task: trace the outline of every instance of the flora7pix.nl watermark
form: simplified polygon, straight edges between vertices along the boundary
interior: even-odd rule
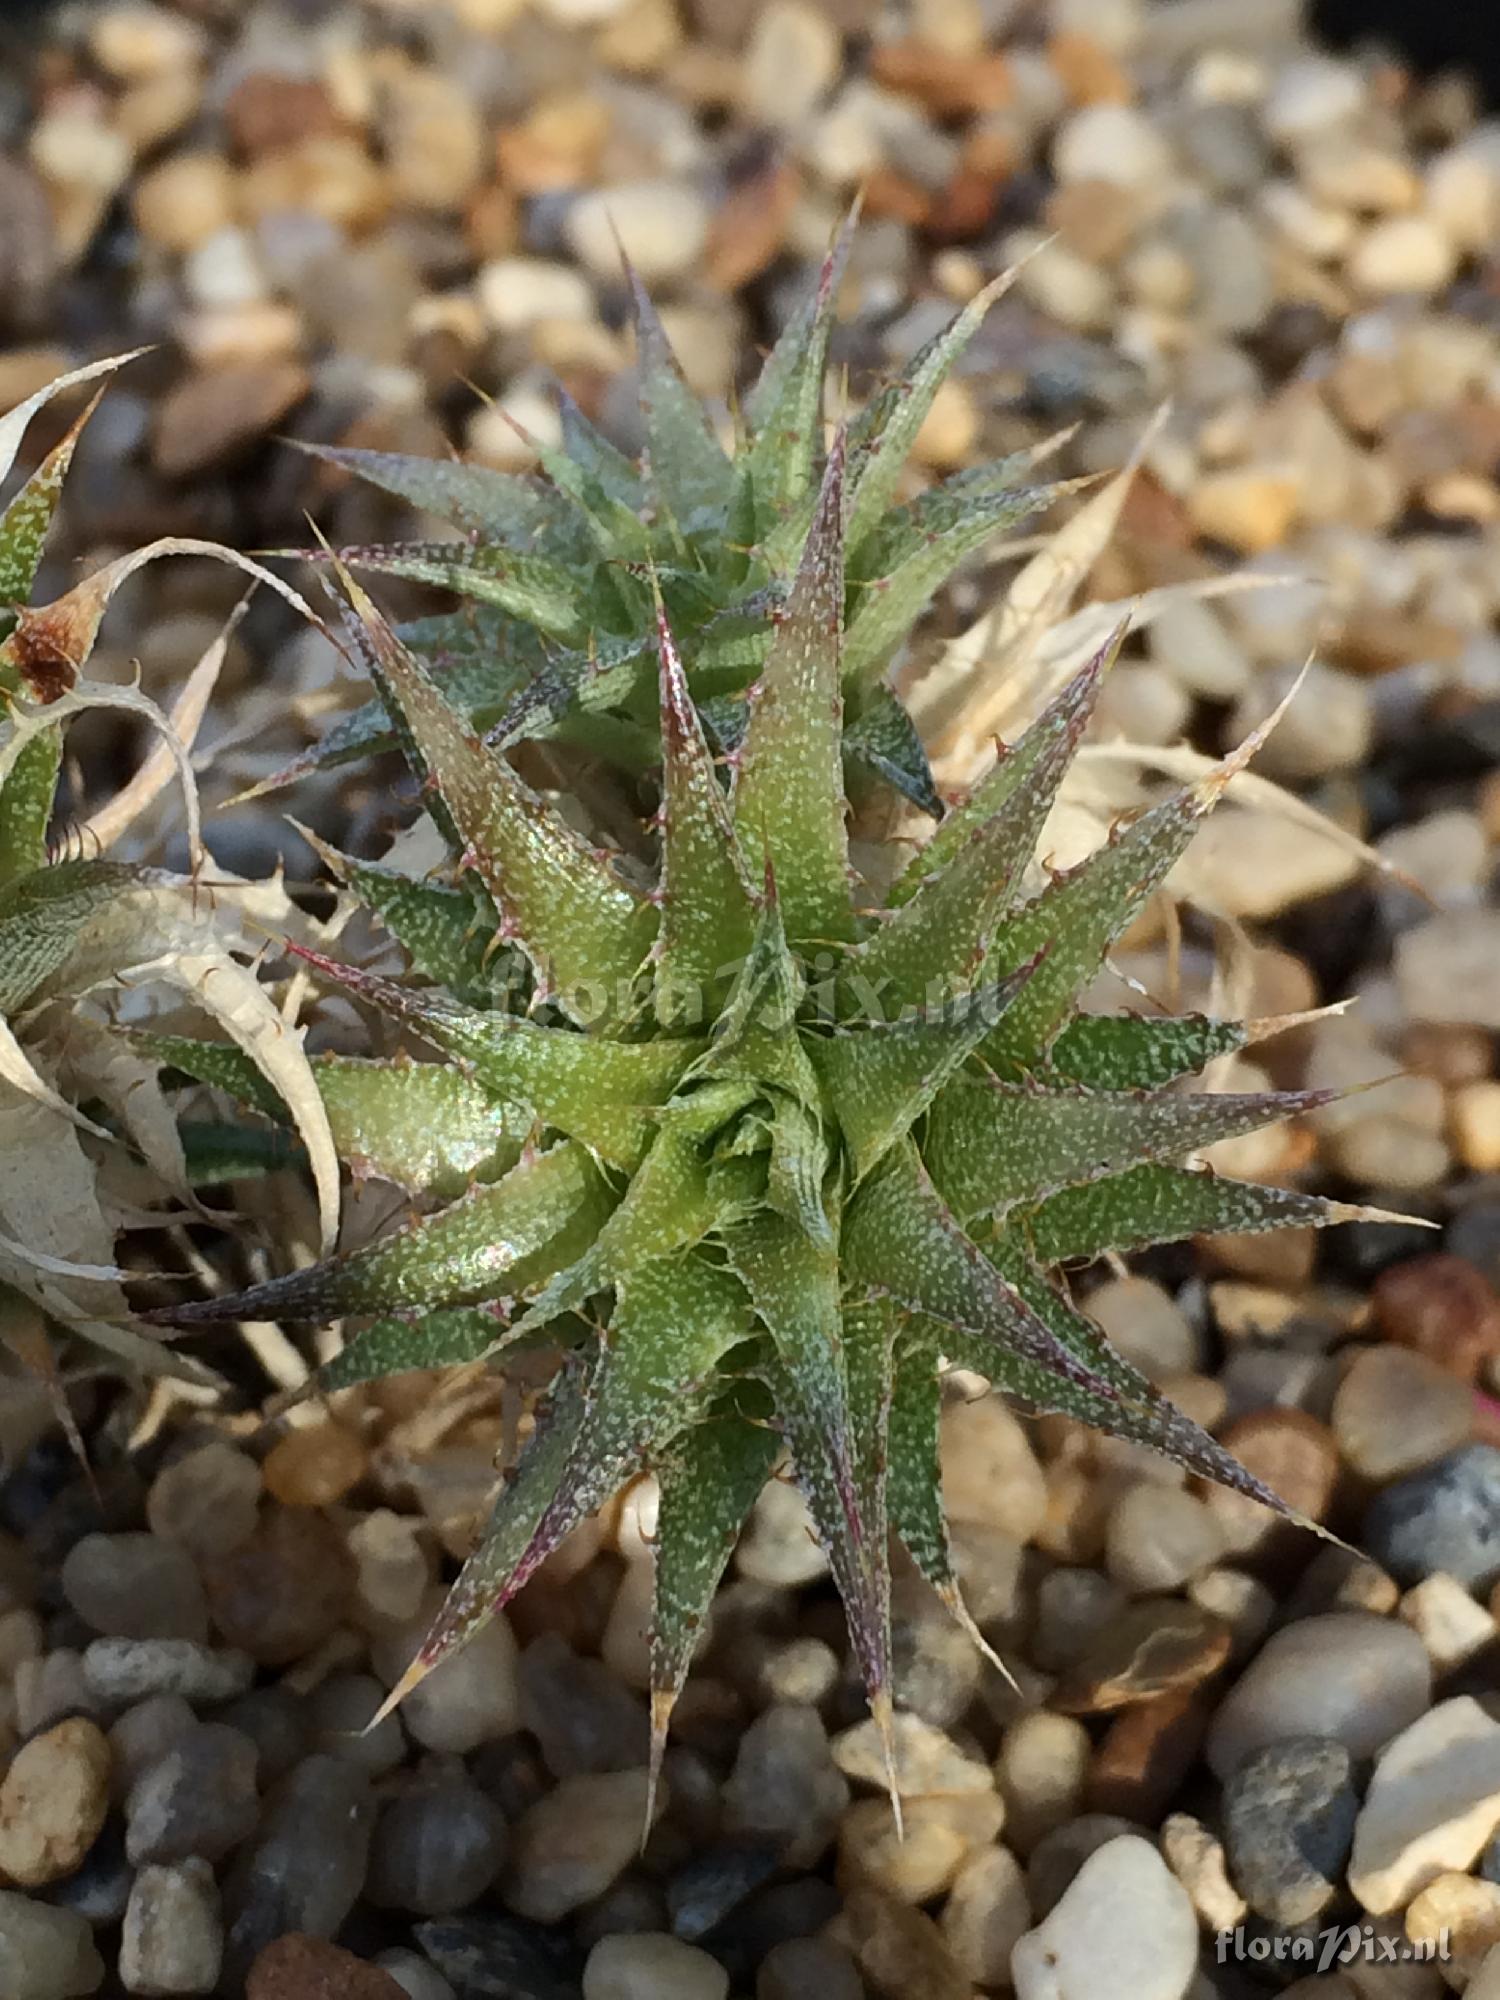
[[[1451,1956],[1449,1933],[1445,1927],[1431,1937],[1416,1941],[1385,1933],[1367,1922],[1328,1926],[1318,1931],[1271,1935],[1248,1931],[1242,1926],[1218,1932],[1213,1946],[1217,1963],[1272,1964],[1304,1967],[1310,1972],[1327,1973],[1352,1963],[1375,1964],[1447,1963]]]

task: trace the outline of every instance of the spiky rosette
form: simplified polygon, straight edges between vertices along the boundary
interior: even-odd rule
[[[709,1602],[748,1509],[784,1449],[826,1548],[876,1715],[889,1714],[891,1531],[960,1617],[940,1502],[937,1434],[943,1368],[974,1369],[1033,1411],[1066,1413],[1278,1507],[1277,1498],[1112,1349],[1055,1275],[1058,1267],[1191,1234],[1328,1224],[1352,1212],[1313,1194],[1236,1182],[1181,1164],[1201,1149],[1323,1101],[1298,1094],[1196,1094],[1173,1086],[1249,1037],[1229,1020],[1088,1016],[1076,1004],[1116,939],[1153,895],[1245,754],[1138,818],[1077,869],[1034,881],[1035,845],[1108,663],[1107,648],[999,761],[874,910],[863,906],[848,855],[840,761],[849,497],[842,440],[831,450],[794,584],[774,620],[739,752],[716,763],[664,612],[656,626],[662,773],[659,886],[647,894],[525,786],[351,582],[349,626],[455,857],[456,886],[405,884],[344,863],[429,973],[463,974],[463,995],[313,958],[315,972],[449,1058],[388,1074],[403,1093],[420,1077],[430,1145],[443,1130],[439,1078],[530,1144],[499,1177],[361,1249],[248,1290],[158,1314],[180,1326],[245,1317],[375,1316],[320,1373],[325,1389],[542,1344],[563,1354],[546,1410],[395,1700],[513,1596],[576,1523],[640,1470],[661,1482],[652,1673],[657,1753]],[[478,945],[498,938],[525,963],[529,1014],[486,987]]]
[[[744,693],[764,667],[769,639],[808,535],[821,475],[824,385],[835,300],[853,218],[826,261],[815,293],[787,327],[744,403],[733,450],[726,450],[684,380],[652,303],[627,265],[637,343],[644,455],[632,463],[563,396],[561,450],[536,444],[539,474],[526,478],[471,465],[320,446],[303,447],[451,525],[452,540],[341,549],[346,566],[449,588],[467,601],[462,610],[407,627],[402,638],[428,665],[450,700],[500,749],[532,737],[559,737],[630,771],[658,763],[652,600],[658,589],[667,606],[690,690],[716,750],[733,750],[744,729]],[[933,401],[1007,279],[983,290],[866,409],[850,429],[842,665],[846,754],[852,766],[895,785],[925,811],[941,810],[919,738],[883,673],[937,589],[969,555],[1044,504],[1055,490],[1026,483],[1034,461],[1026,454],[969,469],[898,505],[901,474]],[[388,742],[391,720],[378,702],[337,724],[321,744],[258,790]]]

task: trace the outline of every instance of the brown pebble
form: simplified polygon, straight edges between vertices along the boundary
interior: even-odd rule
[[[278,1508],[268,1512],[253,1535],[204,1571],[212,1620],[227,1644],[241,1649],[262,1665],[285,1666],[304,1657],[331,1634],[345,1613],[353,1594],[355,1566],[338,1531],[322,1515],[305,1509]]]
[[[1312,1520],[1322,1522],[1330,1510],[1340,1471],[1338,1444],[1328,1427],[1301,1410],[1279,1407],[1256,1411],[1232,1423],[1221,1435],[1226,1448],[1290,1508]],[[1280,1538],[1291,1525],[1250,1496],[1212,1485],[1203,1496],[1229,1537],[1232,1550],[1242,1554]]]
[[[1383,1271],[1372,1288],[1371,1305],[1376,1325],[1385,1338],[1415,1349],[1467,1382],[1473,1382],[1485,1362],[1500,1351],[1500,1296],[1473,1265],[1452,1253],[1436,1252],[1405,1260]]]
[[[152,460],[156,470],[166,478],[189,478],[233,459],[259,442],[307,395],[312,380],[305,368],[293,360],[224,366],[193,374],[171,391],[158,408],[152,434]]]
[[[72,1716],[28,1742],[16,1754],[0,1788],[0,1878],[29,1889],[65,1879],[79,1867],[102,1828],[109,1806],[109,1776],[112,1758],[109,1742],[97,1725],[86,1717]]]
[[[971,1986],[931,1918],[871,1886],[854,1887],[846,1901],[843,1916],[856,1951],[860,1968],[872,1991],[892,2000],[906,2000],[918,1993],[926,2000],[971,2000]]]
[[[1109,51],[1089,34],[1075,31],[1064,31],[1051,36],[1047,50],[1047,61],[1074,104],[1130,102],[1134,94],[1129,74]]]
[[[725,292],[734,292],[764,272],[780,252],[788,227],[802,195],[802,176],[791,161],[773,161],[735,186],[713,218],[704,257],[705,271],[711,283]]]
[[[312,137],[340,132],[343,122],[325,85],[315,78],[299,77],[278,71],[254,71],[242,78],[225,99],[223,114],[233,147],[243,156],[253,159]]]
[[[344,1426],[333,1421],[289,1431],[275,1446],[263,1463],[263,1481],[271,1495],[288,1507],[315,1508],[332,1505],[344,1497],[363,1477],[369,1461],[362,1442]]]
[[[299,1933],[288,1933],[264,1947],[251,1965],[245,1988],[245,2000],[406,2000],[405,1991],[391,1973],[334,1944]]]
[[[1140,1599],[1108,1622],[1072,1669],[1062,1675],[1049,1704],[1065,1714],[1103,1713],[1153,1699],[1170,1691],[1193,1688],[1217,1671],[1229,1657],[1232,1635],[1225,1622],[1177,1598]]]
[[[881,43],[873,50],[870,60],[871,75],[887,89],[916,98],[928,111],[942,117],[998,110],[1010,101],[1014,87],[1009,67],[1002,53],[977,56],[956,54],[912,38]]]
[[[1177,1689],[1127,1709],[1109,1727],[1092,1757],[1084,1798],[1087,1812],[1110,1813],[1154,1825],[1168,1809],[1198,1754],[1207,1728],[1211,1708],[1201,1689]]]

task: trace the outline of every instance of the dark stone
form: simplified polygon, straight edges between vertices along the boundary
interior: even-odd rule
[[[1224,1835],[1231,1877],[1253,1910],[1279,1924],[1300,1925],[1319,1915],[1333,1899],[1352,1841],[1359,1801],[1351,1783],[1351,1758],[1345,1746],[1333,1738],[1304,1736],[1273,1744],[1249,1756],[1225,1783]]]
[[[413,1931],[418,1946],[454,1987],[458,2000],[580,2000],[581,1958],[564,1937],[525,1920],[501,1915],[472,1915],[418,1923]]]
[[[548,1768],[558,1780],[577,1775],[639,1768],[647,1761],[649,1725],[644,1703],[598,1660],[577,1656],[558,1633],[544,1633],[525,1648],[519,1663],[522,1724],[536,1739]]]
[[[712,1932],[735,1910],[777,1872],[778,1858],[776,1848],[756,1842],[734,1842],[712,1846],[687,1862],[667,1883],[667,1905],[673,1931],[683,1940],[696,1941]]]
[[[1473,1590],[1487,1590],[1500,1575],[1500,1448],[1476,1442],[1463,1447],[1378,1493],[1365,1513],[1360,1541],[1370,1554],[1404,1585],[1411,1585],[1436,1572],[1445,1571]]]

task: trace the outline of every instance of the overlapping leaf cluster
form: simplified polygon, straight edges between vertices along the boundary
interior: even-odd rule
[[[1184,1164],[1202,1149],[1309,1106],[1306,1095],[1193,1093],[1180,1083],[1248,1038],[1244,1026],[1205,1018],[1094,1017],[1077,1007],[1115,940],[1152,898],[1237,763],[1144,813],[1075,871],[1037,876],[1037,840],[1109,663],[1106,648],[949,816],[876,908],[851,872],[843,785],[849,696],[882,653],[864,637],[876,550],[901,546],[911,513],[895,508],[885,444],[908,422],[908,390],[822,450],[812,365],[822,334],[806,334],[799,363],[773,362],[776,396],[801,412],[757,433],[742,472],[673,405],[671,434],[695,438],[690,459],[672,458],[677,534],[706,574],[737,559],[724,507],[798,519],[796,573],[784,594],[738,612],[760,667],[731,756],[704,723],[704,661],[715,628],[653,542],[617,581],[662,589],[659,605],[622,597],[632,715],[642,722],[642,656],[649,641],[661,760],[658,877],[647,885],[587,843],[482,735],[459,692],[397,635],[346,575],[346,629],[452,853],[451,879],[419,881],[340,857],[338,868],[408,949],[416,977],[401,982],[312,955],[315,974],[445,1058],[368,1073],[355,1151],[415,1189],[459,1197],[363,1247],[231,1297],[191,1302],[160,1315],[187,1327],[241,1316],[365,1320],[320,1377],[330,1391],[399,1372],[547,1347],[561,1356],[545,1411],[396,1698],[511,1598],[575,1524],[642,1469],[660,1481],[652,1671],[656,1753],[737,1532],[783,1453],[826,1547],[876,1716],[889,1715],[891,1537],[962,1618],[939,1498],[938,1433],[943,1369],[975,1369],[1031,1410],[1065,1413],[1276,1505],[1274,1497],[1111,1348],[1056,1275],[1060,1267],[1194,1233],[1321,1225],[1346,1212],[1313,1194],[1233,1182]],[[615,481],[626,513],[641,490],[586,432],[555,479]],[[183,1071],[234,1087],[233,1057],[180,1041],[171,1056]],[[654,407],[653,480],[668,488],[666,415]],[[478,543],[464,573],[535,574],[498,567]],[[995,520],[982,480],[963,519]],[[685,667],[677,624],[691,628],[698,676]],[[343,1085],[321,1072],[334,1116]]]

